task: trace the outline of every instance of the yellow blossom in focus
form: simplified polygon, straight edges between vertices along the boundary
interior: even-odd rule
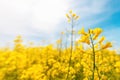
[[[96,40],[99,35],[101,34],[102,30],[101,28],[95,28],[93,31],[94,36],[93,39],[94,40]]]

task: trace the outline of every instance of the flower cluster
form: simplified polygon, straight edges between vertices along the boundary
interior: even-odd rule
[[[31,43],[30,41],[29,46],[23,44],[23,40],[21,36],[17,36],[15,40],[14,41],[14,46],[11,50],[8,46],[4,48],[0,48],[0,80],[120,80],[120,55],[114,50],[109,50],[108,48],[112,47],[112,43],[110,42],[105,42],[105,36],[100,36],[100,34],[104,31],[100,28],[90,29],[87,30],[89,31],[85,31],[84,27],[76,33],[79,35],[79,39],[76,41],[77,40],[72,40],[72,47],[70,46],[65,47],[67,46],[64,44],[65,34],[63,31],[61,34],[62,35],[60,39],[56,41],[56,44],[49,44],[45,46],[35,46],[32,41]],[[79,16],[77,16],[74,12],[73,14],[72,10],[68,12],[70,13],[66,15],[70,23],[73,20],[78,20]],[[74,36],[74,34],[71,35]],[[57,46],[57,47],[54,46],[58,45]]]

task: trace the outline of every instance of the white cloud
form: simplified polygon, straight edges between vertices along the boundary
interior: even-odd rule
[[[0,33],[3,34],[15,35],[20,34],[26,35],[35,34],[29,31],[33,30],[31,29],[38,31],[36,32],[41,32],[50,33],[54,31],[56,27],[56,26],[62,19],[68,7],[68,4],[63,0],[0,0]]]
[[[63,22],[64,22],[66,12],[70,9],[74,9],[72,10],[78,13],[76,14],[79,14],[81,18],[80,19],[80,27],[81,25],[88,26],[93,25],[93,24],[101,22],[101,21],[106,19],[108,17],[102,17],[98,19],[94,18],[95,15],[103,13],[107,11],[106,5],[108,4],[109,0],[75,0],[68,0],[70,1],[64,0],[0,0],[0,35],[5,39],[1,39],[4,41],[6,39],[6,41],[10,39],[9,38],[11,35],[12,37],[17,35],[20,34],[24,35],[28,39],[31,37],[29,36],[43,38],[47,40],[51,40],[56,38],[56,32],[64,29],[60,29],[64,27],[64,25],[58,25]],[[5,36],[3,36],[4,34]],[[4,37],[8,37],[6,38]]]
[[[40,0],[40,1],[35,3],[32,9],[33,11],[32,22],[33,20],[32,24],[33,23],[32,25],[34,26],[31,26],[42,31],[47,31],[48,33],[54,31],[57,26],[57,24],[59,24],[62,19],[63,19],[66,12],[68,6],[65,2],[64,0]]]
[[[71,2],[76,4],[70,7],[72,8],[76,8],[75,9],[79,14],[80,12],[81,17],[85,18],[85,17],[89,16],[93,16],[94,15],[99,14],[107,10],[107,6],[106,8],[107,4],[108,6],[109,0],[79,0],[79,2],[78,3],[73,0],[71,0],[73,1]]]
[[[31,39],[29,40],[31,41],[37,41],[41,39],[45,39],[51,41],[54,37],[55,39],[55,35],[52,34],[56,32],[56,30],[57,26],[61,20],[63,20],[65,14],[68,7],[69,7],[67,2],[63,0],[0,0],[0,45],[3,45],[10,41],[14,41],[13,40],[17,35],[21,34],[25,40]],[[36,40],[36,38],[40,38],[38,39]]]
[[[31,19],[30,14],[31,16],[30,11],[30,4],[28,0],[27,1],[23,0],[0,0],[0,33],[5,34],[7,34],[11,35],[16,34],[25,33],[28,27],[28,26],[32,25],[29,23],[31,23]]]

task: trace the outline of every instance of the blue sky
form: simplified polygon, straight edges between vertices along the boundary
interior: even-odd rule
[[[55,42],[55,40],[59,38],[59,33],[62,31],[64,31],[65,27],[69,27],[69,24],[67,24],[67,20],[66,19],[65,14],[71,9],[75,12],[80,16],[77,27],[80,29],[83,25],[86,29],[90,28],[101,27],[104,31],[102,35],[104,35],[106,36],[108,41],[110,40],[110,41],[114,42],[115,45],[120,45],[119,41],[120,41],[119,37],[120,35],[119,33],[120,29],[120,4],[119,6],[120,0],[65,0],[67,1],[63,0],[11,0],[13,1],[7,0],[0,0],[0,45],[2,46],[7,45],[5,44],[14,40],[15,36],[19,35],[19,34],[23,36],[25,42],[32,41],[39,43],[43,40],[46,40],[46,43]]]

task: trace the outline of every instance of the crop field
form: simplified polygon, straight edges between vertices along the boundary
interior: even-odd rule
[[[14,40],[14,45],[12,49],[8,46],[1,48],[0,49],[0,80],[120,80],[120,54],[115,50],[111,49],[113,45],[112,42],[106,40],[106,37],[102,34],[103,30],[104,29],[98,28],[100,27],[85,30],[82,26],[81,29],[77,31],[74,30],[75,26],[75,22],[76,23],[80,17],[71,10],[66,14],[66,17],[68,21],[70,31],[61,32],[60,37],[54,44],[40,45],[34,45],[34,42],[31,42],[27,45],[24,44],[24,40],[22,37],[22,35],[18,35]],[[65,36],[69,34],[69,37]]]

